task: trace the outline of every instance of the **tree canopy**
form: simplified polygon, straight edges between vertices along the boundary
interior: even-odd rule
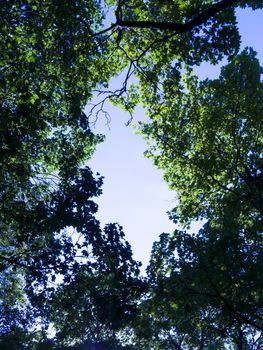
[[[91,349],[94,343],[103,348],[120,349],[219,349],[262,350],[262,230],[263,196],[262,69],[253,49],[248,48],[239,53],[240,39],[235,12],[236,8],[262,9],[262,0],[200,0],[196,1],[86,0],[4,0],[0,7],[0,164],[0,286],[0,349],[78,349],[83,346]],[[133,259],[130,245],[126,241],[121,226],[111,223],[102,228],[96,217],[98,207],[94,200],[102,191],[102,176],[93,174],[87,164],[97,144],[103,141],[103,136],[92,133],[89,117],[93,114],[97,118],[107,99],[131,113],[139,103],[143,106],[150,121],[139,126],[139,131],[150,143],[146,154],[164,173],[165,179],[178,196],[178,206],[170,212],[171,219],[185,227],[195,220],[203,219],[203,227],[193,236],[179,228],[170,234],[161,234],[159,242],[154,243],[146,278],[140,277],[140,264]],[[216,64],[227,56],[228,62],[217,79],[200,81],[194,74],[194,67],[204,62]],[[84,108],[96,91],[102,98],[90,109],[90,115],[84,114]],[[118,89],[111,90],[111,78],[124,76]]]
[[[179,220],[184,220],[215,217],[217,209],[221,207],[221,201],[225,206],[225,201],[228,195],[230,201],[236,201],[242,210],[244,219],[248,219],[248,211],[255,218],[263,214],[262,181],[262,116],[263,106],[262,83],[261,78],[262,68],[252,49],[245,50],[222,69],[218,79],[200,81],[190,72],[186,72],[183,83],[176,87],[178,91],[176,100],[172,91],[168,90],[166,96],[161,104],[148,106],[152,122],[142,125],[142,133],[153,141],[153,146],[148,150],[147,155],[152,158],[156,165],[164,170],[164,176],[171,187],[177,191],[179,198],[180,208]]]

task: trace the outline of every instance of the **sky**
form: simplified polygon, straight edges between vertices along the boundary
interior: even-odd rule
[[[143,154],[147,147],[145,142],[140,135],[136,135],[132,125],[125,126],[131,117],[119,108],[108,105],[106,108],[111,118],[109,125],[104,117],[100,116],[93,129],[94,132],[103,134],[107,137],[104,142],[98,146],[89,164],[94,173],[98,172],[104,177],[103,194],[96,201],[99,205],[97,217],[102,225],[112,222],[117,222],[123,227],[126,238],[131,245],[136,260],[142,261],[144,269],[148,263],[153,242],[157,240],[159,235],[163,232],[172,232],[176,226],[169,220],[167,212],[176,206],[176,192],[169,190],[162,177],[162,173],[154,167],[150,160],[145,158]],[[237,14],[242,42],[242,47],[251,46],[258,52],[258,57],[263,66],[263,47],[262,43],[263,33],[263,11],[238,10]],[[220,71],[220,66],[215,67],[207,64],[203,64],[195,70],[200,78],[216,78]],[[143,110],[139,107],[133,117],[133,123],[144,119]],[[192,231],[198,230],[199,225],[193,225]]]

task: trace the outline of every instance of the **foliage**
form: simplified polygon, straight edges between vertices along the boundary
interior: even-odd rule
[[[0,216],[0,283],[0,347],[11,349],[71,349],[79,347],[85,342],[99,342],[115,348],[133,349],[132,336],[143,320],[141,341],[148,346],[167,348],[179,346],[170,343],[171,335],[181,337],[187,332],[187,346],[195,347],[203,336],[207,345],[214,333],[217,348],[225,345],[221,321],[226,323],[231,340],[239,330],[252,334],[260,300],[258,292],[259,280],[253,277],[260,261],[258,238],[262,230],[262,147],[260,116],[262,112],[262,86],[260,80],[260,68],[253,52],[245,52],[236,57],[240,41],[234,10],[238,7],[262,8],[263,1],[247,0],[150,1],[74,0],[66,1],[58,0],[6,0],[0,10],[1,19],[0,66]],[[140,101],[147,110],[152,122],[142,127],[142,133],[157,143],[149,154],[164,171],[171,187],[179,192],[180,209],[171,215],[185,224],[192,219],[203,217],[210,219],[202,231],[194,238],[179,232],[173,244],[181,255],[169,276],[164,275],[168,293],[162,287],[163,279],[156,274],[159,246],[155,245],[150,270],[151,293],[155,288],[159,297],[142,303],[141,314],[149,303],[150,313],[136,325],[134,318],[138,311],[138,301],[147,288],[139,276],[139,265],[134,260],[121,228],[116,224],[107,225],[103,231],[95,217],[97,206],[92,199],[101,193],[102,178],[94,176],[85,163],[103,137],[92,133],[88,116],[82,111],[95,90],[101,92],[108,88],[110,79],[124,71],[126,76],[120,89],[108,92],[106,97],[131,112]],[[173,296],[169,289],[184,272],[201,288],[213,289],[209,281],[204,284],[195,279],[203,260],[220,246],[226,246],[237,255],[233,265],[224,253],[209,272],[218,275],[217,284],[229,293],[230,305],[250,321],[246,322],[226,307],[220,298],[210,301],[196,296],[194,313],[175,329],[171,325],[174,319],[182,321],[181,313],[174,306],[167,314],[164,329],[151,315],[159,315],[159,308],[170,307],[174,301],[183,306],[186,292],[180,287]],[[191,73],[191,67],[204,61],[217,64],[225,54],[232,60],[218,80],[199,82]],[[244,275],[254,283],[251,290],[237,280],[241,259],[247,259]],[[233,290],[227,284],[222,267],[224,255],[236,286]],[[57,332],[57,338],[48,340],[47,331],[52,321]],[[91,109],[97,115],[103,107],[105,99]],[[235,203],[234,227],[231,220],[231,203]],[[129,79],[134,72],[137,79],[135,85],[129,85]],[[167,256],[174,255],[166,245],[163,264]],[[213,313],[203,317],[199,326],[202,312],[208,309]],[[197,330],[186,331],[186,321]],[[210,329],[211,334],[204,333],[203,323]],[[184,86],[182,80],[182,68],[186,71]],[[231,235],[225,227],[230,219]],[[220,332],[210,327],[217,322]],[[251,250],[244,248],[251,239]],[[248,297],[255,298],[255,302],[247,303]],[[195,243],[202,251],[195,252]],[[114,16],[106,14],[113,10]],[[253,267],[251,274],[247,266]],[[190,253],[192,260],[186,260]]]
[[[226,349],[228,345],[242,349],[259,349],[262,339],[259,335],[262,330],[262,320],[260,312],[262,305],[262,246],[260,240],[256,241],[249,239],[245,230],[241,235],[238,221],[232,218],[226,209],[226,216],[219,222],[210,221],[194,236],[182,231],[175,231],[172,235],[162,234],[159,241],[154,244],[148,271],[152,287],[148,299],[144,302],[142,307],[141,322],[148,323],[149,333],[145,340],[151,343],[146,348],[167,348],[186,349]],[[141,336],[139,324],[137,337]]]
[[[106,343],[113,348],[120,348],[125,345],[125,329],[131,321],[136,310],[136,301],[144,290],[145,286],[139,277],[139,264],[132,259],[132,254],[130,246],[124,239],[122,228],[115,224],[111,224],[106,226],[100,240],[100,244],[93,249],[92,260],[93,261],[90,265],[84,264],[72,277],[59,287],[55,296],[51,301],[51,320],[57,330],[57,342],[65,345],[74,343],[78,344],[89,343]]]
[[[28,1],[24,2],[8,1],[1,9],[1,32],[3,39],[1,43],[1,79],[0,83],[1,95],[1,224],[2,228],[1,243],[6,248],[2,251],[1,260],[4,266],[13,263],[32,267],[34,258],[43,250],[43,259],[49,259],[50,250],[56,258],[68,244],[65,237],[58,238],[62,229],[72,224],[69,219],[63,222],[58,220],[64,210],[73,211],[75,206],[72,194],[77,187],[90,187],[85,197],[99,194],[98,185],[93,181],[89,170],[78,170],[79,166],[90,156],[95,146],[102,139],[91,133],[87,119],[82,110],[91,92],[92,87],[106,78],[101,76],[93,81],[87,82],[90,69],[95,58],[91,50],[81,65],[75,65],[81,58],[76,45],[84,40],[85,31],[75,14],[73,3],[61,12],[62,3],[53,1],[39,2]],[[81,4],[79,11],[86,23],[93,22],[96,17],[99,24],[102,20],[102,16],[93,2],[89,2],[89,11]],[[40,257],[35,263],[40,265],[42,260]],[[46,263],[54,266],[56,261]],[[91,213],[96,212],[94,204]],[[91,43],[95,49],[96,45]],[[86,45],[83,50],[87,50]]]
[[[117,3],[116,10],[117,22],[109,30],[116,30],[117,25],[116,40],[118,50],[129,67],[123,88],[118,91],[117,96],[118,103],[131,112],[139,100],[146,109],[151,105],[158,105],[169,88],[172,93],[177,93],[177,86],[180,81],[181,71],[187,66],[198,65],[205,61],[216,65],[224,56],[233,57],[238,53],[240,42],[235,13],[235,8],[242,7],[262,8],[263,1],[237,1],[233,0],[213,1],[146,1],[136,0],[132,1],[111,1],[112,6]],[[133,72],[138,82],[135,92],[133,86],[129,89],[128,79]]]
[[[83,253],[89,245],[99,252],[93,259],[104,253],[99,245],[103,240],[99,224],[95,217],[97,206],[91,199],[101,193],[102,178],[95,179],[90,169],[82,165],[90,157],[97,143],[102,141],[102,137],[94,135],[89,128],[88,119],[83,110],[94,88],[105,84],[120,68],[113,52],[108,56],[110,40],[105,42],[103,36],[91,34],[102,27],[104,16],[103,10],[96,1],[69,2],[66,7],[64,1],[29,1],[7,1],[1,8],[1,55],[0,62],[1,120],[0,124],[1,136],[1,195],[0,202],[1,242],[0,267],[6,283],[13,286],[13,279],[21,280],[21,292],[24,300],[18,305],[19,291],[6,289],[3,282],[1,286],[2,323],[10,325],[8,329],[4,325],[1,330],[1,347],[7,346],[11,347],[12,337],[17,340],[14,346],[32,348],[34,339],[46,344],[45,337],[33,332],[34,324],[41,322],[44,328],[49,325],[48,312],[48,302],[56,291],[57,276],[62,276],[62,280],[71,279],[84,266],[88,267],[91,263],[86,256],[85,263],[76,260],[76,256]],[[82,237],[77,243],[74,237],[75,232]],[[6,293],[11,297],[5,298]]]
[[[155,348],[198,349],[261,349],[263,325],[262,320],[262,261],[263,257],[262,242],[262,200],[263,196],[262,177],[262,83],[260,79],[262,71],[254,51],[247,49],[233,59],[227,66],[223,67],[219,79],[199,82],[190,70],[185,74],[185,85],[177,86],[178,92],[175,100],[173,94],[167,95],[160,107],[155,105],[151,107],[151,122],[143,124],[141,131],[154,143],[147,153],[164,172],[167,181],[173,189],[178,190],[179,204],[170,214],[174,221],[179,221],[186,224],[195,219],[206,218],[205,224],[198,233],[191,235],[184,231],[177,230],[172,234],[161,234],[159,242],[154,243],[148,271],[149,282],[151,286],[148,297],[142,304],[139,321],[148,330],[147,336],[142,345],[145,349]],[[140,323],[136,331],[136,338],[141,339]]]
[[[242,208],[240,216],[245,221],[253,220],[258,221],[263,212],[262,191],[262,119],[263,105],[262,84],[260,77],[262,70],[254,52],[248,49],[244,51],[223,68],[220,77],[214,80],[205,80],[201,82],[189,72],[185,75],[184,83],[176,87],[178,91],[174,99],[174,90],[168,89],[163,101],[158,105],[149,105],[149,113],[151,117],[151,122],[142,125],[142,132],[153,144],[147,152],[157,166],[164,170],[164,175],[171,188],[177,191],[180,203],[177,209],[171,214],[175,221],[179,219],[182,223],[194,219],[215,217],[222,203],[227,204],[220,199],[228,195],[229,202],[233,201]]]

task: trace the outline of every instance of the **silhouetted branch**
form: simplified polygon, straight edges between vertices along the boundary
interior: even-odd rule
[[[133,28],[145,28],[152,29],[169,30],[173,31],[177,33],[184,33],[188,32],[204,23],[209,19],[226,9],[232,6],[238,0],[223,0],[213,5],[206,10],[201,13],[194,18],[184,23],[163,22],[149,21],[144,21],[122,20],[122,3],[120,3],[116,11],[117,24],[122,27]]]

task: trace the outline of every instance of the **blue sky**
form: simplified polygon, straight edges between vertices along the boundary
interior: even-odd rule
[[[149,260],[152,244],[162,232],[171,232],[175,227],[165,213],[176,205],[176,193],[170,190],[162,178],[162,173],[155,168],[150,161],[143,156],[146,146],[145,142],[140,136],[135,134],[132,126],[125,126],[130,117],[128,114],[119,109],[108,105],[107,110],[111,117],[110,125],[106,125],[106,120],[101,116],[95,125],[94,132],[106,135],[106,140],[99,145],[89,164],[92,170],[104,176],[103,194],[95,201],[100,205],[97,217],[103,225],[110,222],[117,222],[123,226],[126,237],[132,247],[135,259],[142,261],[145,268]],[[238,20],[242,42],[242,47],[251,46],[258,52],[258,56],[263,66],[263,48],[262,44],[263,32],[263,11],[237,10]],[[204,64],[196,70],[200,78],[215,78],[220,71],[220,67],[214,67]],[[139,108],[133,119],[134,123],[144,118],[142,109]]]

